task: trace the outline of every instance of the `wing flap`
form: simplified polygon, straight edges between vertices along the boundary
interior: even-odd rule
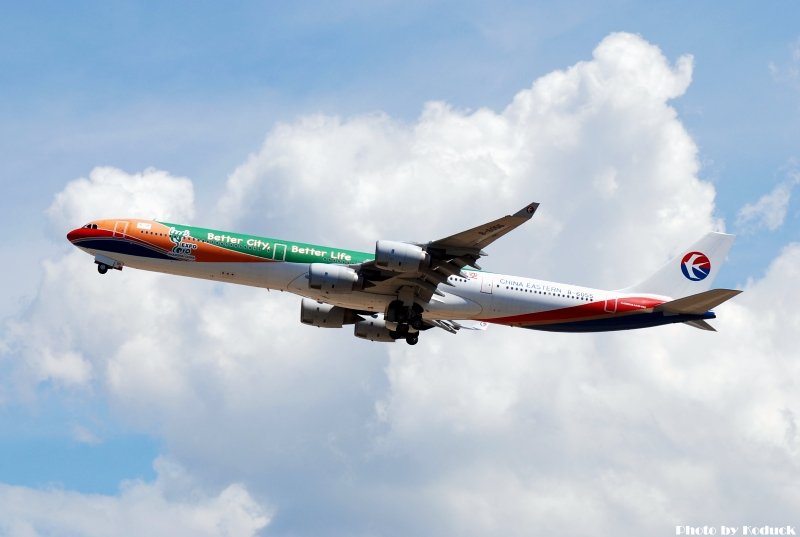
[[[450,333],[455,334],[460,330],[472,330],[485,331],[488,327],[488,323],[481,321],[461,320],[457,321],[453,320],[427,319],[423,322],[430,326],[440,328]]]
[[[488,327],[488,323],[484,321],[470,320],[460,320],[458,321],[452,321],[459,329],[472,330],[485,331]]]

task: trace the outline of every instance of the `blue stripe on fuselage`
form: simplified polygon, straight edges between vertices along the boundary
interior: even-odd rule
[[[117,253],[135,256],[159,259],[175,259],[161,250],[139,243],[120,238],[92,238],[76,240],[72,243],[79,247],[111,253]]]
[[[540,325],[522,326],[525,328],[542,331],[563,332],[597,332],[625,330],[643,328],[703,319],[712,319],[716,317],[714,313],[710,311],[704,314],[698,315],[681,314],[677,315],[666,315],[662,312],[639,313],[628,315],[615,315],[598,319]]]

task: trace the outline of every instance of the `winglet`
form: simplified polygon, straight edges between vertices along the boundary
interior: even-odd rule
[[[523,217],[529,220],[534,214],[538,208],[540,204],[536,202],[532,202],[523,208],[513,215],[515,217]]]

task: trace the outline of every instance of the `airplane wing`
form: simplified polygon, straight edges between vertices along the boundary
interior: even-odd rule
[[[530,219],[537,210],[539,203],[531,203],[512,215],[508,215],[477,227],[428,243],[427,248],[429,252],[434,251],[438,253],[475,256],[487,255],[481,249],[488,245]]]
[[[512,215],[508,215],[487,223],[453,235],[426,243],[415,243],[411,244],[426,253],[424,262],[410,270],[400,270],[379,264],[377,259],[353,267],[364,279],[364,290],[373,293],[390,295],[403,293],[408,297],[413,291],[413,297],[425,302],[429,302],[434,294],[443,294],[437,288],[439,284],[452,285],[447,281],[450,276],[463,277],[460,270],[468,266],[480,270],[477,260],[486,254],[483,248],[532,218],[538,207],[539,203],[530,203]]]

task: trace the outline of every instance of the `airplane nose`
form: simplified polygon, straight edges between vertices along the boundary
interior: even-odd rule
[[[67,238],[70,242],[74,242],[80,235],[80,229],[74,229],[67,234]]]

